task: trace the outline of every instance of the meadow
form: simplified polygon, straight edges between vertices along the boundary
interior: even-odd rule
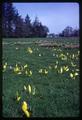
[[[3,64],[3,71],[2,90],[2,94],[3,112],[3,116],[6,117],[26,117],[25,113],[22,109],[22,105],[24,101],[27,103],[28,110],[30,115],[28,116],[31,117],[78,117],[80,113],[79,109],[80,105],[79,99],[80,87],[80,80],[79,61],[80,51],[78,47],[72,47],[74,46],[78,46],[79,44],[79,38],[8,38],[6,39],[4,38],[2,43],[3,47],[3,52],[2,56]]]

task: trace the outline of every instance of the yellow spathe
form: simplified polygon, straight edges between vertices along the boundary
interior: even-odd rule
[[[28,85],[28,90],[30,94],[32,90],[31,85]]]

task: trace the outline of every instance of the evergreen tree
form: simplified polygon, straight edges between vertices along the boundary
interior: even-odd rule
[[[18,11],[16,11],[14,19],[15,26],[14,27],[14,36],[17,37],[24,37],[24,29],[23,28],[24,24],[23,20],[19,14]]]
[[[8,3],[3,3],[2,6],[2,14],[3,12],[2,17],[2,31],[3,37],[46,37],[48,32],[50,31],[48,30],[47,26],[43,26],[42,24],[38,19],[38,17],[35,17],[35,19],[33,23],[32,24],[30,18],[28,14],[26,15],[25,19],[21,19],[23,18],[19,15],[18,10],[17,10],[14,8],[12,3],[10,3],[6,2]]]
[[[43,24],[38,20],[38,17],[36,17],[34,22],[33,23],[33,36],[36,37],[46,37],[48,32],[49,32],[49,29],[45,26],[41,25]]]
[[[27,13],[27,16],[25,18],[25,28],[24,26],[25,30],[25,37],[31,37],[32,33],[32,27],[30,18]]]
[[[14,14],[14,9],[12,3],[3,3],[2,8],[3,14],[2,18],[2,22],[3,34],[7,37],[12,37],[13,26],[12,28]]]

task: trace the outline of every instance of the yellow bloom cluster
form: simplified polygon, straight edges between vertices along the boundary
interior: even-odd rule
[[[32,77],[32,71],[28,69],[28,70],[25,71],[25,74],[30,77],[31,75]]]
[[[32,77],[32,71],[29,69],[28,64],[25,64],[24,66],[25,74],[30,77],[31,75]]]
[[[22,110],[26,116],[26,117],[30,117],[31,116],[31,112],[29,111],[29,107],[26,101],[23,101],[22,104],[21,109],[22,107]],[[24,90],[29,92],[29,94],[35,95],[35,86],[31,86],[30,84],[26,85],[28,86],[24,85]],[[18,93],[17,92],[17,94],[18,94]]]
[[[65,70],[65,72],[69,71],[69,70],[68,66],[67,66],[60,67],[60,70],[57,70],[59,71],[57,72],[62,74]]]
[[[79,75],[76,71],[75,73],[70,73],[70,77],[74,79],[75,79],[75,77]]]
[[[33,87],[30,85],[27,86],[27,88],[24,84],[24,90],[27,91],[28,90],[29,94],[33,93],[31,94],[35,95],[35,87],[33,85]]]
[[[65,66],[63,67],[64,71],[69,71],[69,70],[68,66]]]
[[[48,70],[44,69],[41,69],[37,72],[41,73],[48,74]]]
[[[20,67],[16,64],[14,70],[14,72],[18,74],[22,74],[21,71]]]
[[[62,53],[61,53],[59,57],[62,59],[60,60],[67,60],[67,56]]]
[[[29,111],[29,107],[26,101],[23,101],[22,104],[22,110],[26,116],[26,117],[30,117],[31,116],[31,112]],[[34,96],[35,94],[35,87],[33,85],[33,94],[32,92],[32,88],[30,84],[26,87],[24,84],[24,89],[25,91],[28,90],[30,95],[31,92]]]
[[[18,64],[16,64],[14,68],[14,72],[17,74],[22,74],[22,72],[28,76],[30,76],[28,77],[32,76],[32,71],[28,68],[28,64],[26,64],[23,66],[18,66]]]
[[[31,116],[31,112],[29,111],[29,107],[26,101],[23,101],[21,106],[22,110],[26,116],[26,117],[30,117]],[[32,93],[34,96],[35,94],[35,87],[33,85],[33,89],[32,91],[32,86],[29,84],[26,88],[26,85],[24,85],[24,90],[26,91],[27,89],[30,95]],[[16,94],[16,98],[17,102],[19,102],[21,98],[21,97],[18,92],[17,90]],[[33,90],[33,94],[32,92]]]

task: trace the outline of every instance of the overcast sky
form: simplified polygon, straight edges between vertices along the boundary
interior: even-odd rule
[[[27,14],[28,14],[31,20],[31,22],[33,22],[36,16],[37,16],[42,23],[42,24],[47,26],[49,29],[50,33],[56,33],[56,34],[61,32],[66,26],[70,26],[74,28],[79,28],[79,4],[77,3],[69,3],[65,2],[67,3],[13,3],[14,7],[18,10],[19,14],[23,17],[21,18],[25,18]]]

